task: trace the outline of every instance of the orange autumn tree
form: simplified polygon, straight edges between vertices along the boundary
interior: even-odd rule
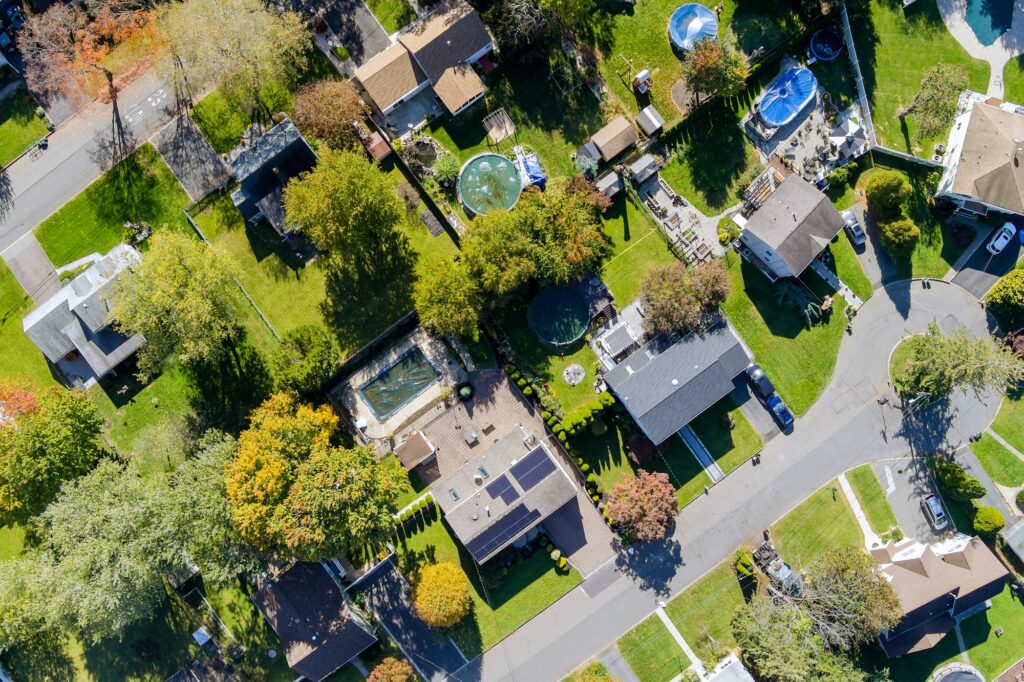
[[[393,528],[400,483],[394,473],[378,464],[371,449],[365,447],[343,448],[331,443],[339,421],[329,406],[314,407],[300,403],[290,394],[276,393],[250,414],[250,427],[240,435],[237,452],[225,465],[225,481],[233,521],[243,539],[262,551],[282,558],[313,560],[342,554],[364,544],[386,538]]]

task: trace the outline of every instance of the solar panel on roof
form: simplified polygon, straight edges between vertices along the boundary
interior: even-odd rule
[[[511,467],[511,472],[525,492],[530,490],[557,468],[554,462],[543,448],[538,446],[523,459]]]
[[[509,504],[515,501],[519,497],[518,493],[513,487],[511,483],[504,474],[484,488],[490,495],[492,499],[501,499],[504,503]]]
[[[540,512],[536,510],[528,510],[523,504],[519,504],[488,528],[465,544],[467,548],[477,561],[481,561],[489,555],[516,537],[540,518]]]

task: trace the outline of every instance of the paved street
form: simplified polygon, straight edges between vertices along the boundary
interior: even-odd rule
[[[854,333],[844,339],[831,383],[811,410],[799,420],[793,433],[775,438],[766,446],[760,467],[745,464],[680,513],[673,534],[666,542],[640,548],[634,557],[619,555],[612,580],[601,571],[458,673],[461,680],[557,680],[612,643],[655,609],[658,601],[676,594],[732,554],[738,545],[759,538],[762,530],[796,506],[801,500],[848,468],[881,458],[927,454],[966,442],[969,435],[985,427],[998,409],[998,396],[983,401],[961,394],[908,420],[891,404],[894,397],[887,385],[888,353],[905,334],[923,331],[935,319],[947,331],[963,324],[975,334],[985,333],[990,323],[977,301],[959,287],[936,281],[929,290],[917,283],[903,282],[890,285],[867,302],[854,321]],[[890,396],[890,405],[878,405],[877,397]]]
[[[111,106],[93,102],[53,133],[49,139],[49,147],[39,155],[27,154],[7,168],[2,186],[9,184],[9,198],[0,204],[10,208],[0,212],[0,252],[6,249],[94,181],[109,167],[112,120]],[[134,146],[147,139],[173,116],[173,98],[156,76],[149,71],[122,92],[119,101],[121,115],[130,143]]]

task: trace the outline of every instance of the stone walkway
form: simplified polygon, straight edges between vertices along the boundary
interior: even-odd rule
[[[1003,74],[1004,68],[1008,61],[1024,52],[1024,4],[1018,2],[1015,6],[1011,28],[992,44],[988,46],[982,45],[966,20],[967,0],[938,0],[937,4],[944,22],[951,33],[972,57],[986,61],[990,64],[991,69],[987,95],[1002,99],[1004,93]]]

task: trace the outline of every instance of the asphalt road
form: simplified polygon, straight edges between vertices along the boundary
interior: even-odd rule
[[[964,290],[945,282],[935,282],[930,290],[917,283],[900,282],[877,291],[856,316],[853,334],[843,340],[833,378],[821,397],[790,434],[777,437],[766,446],[759,467],[747,463],[679,513],[671,538],[663,542],[640,547],[634,556],[623,554],[510,636],[457,673],[459,680],[558,680],[609,645],[653,611],[661,600],[668,600],[732,554],[738,545],[759,540],[763,530],[844,470],[874,460],[953,449],[990,422],[998,408],[999,396],[978,400],[971,395],[957,394],[947,402],[906,418],[895,405],[895,398],[888,386],[888,354],[904,335],[924,331],[933,319],[946,331],[963,325],[977,336],[987,331],[991,322],[976,300]],[[878,397],[889,397],[889,405],[879,405]]]
[[[999,279],[1014,268],[1019,258],[1023,255],[1020,240],[1015,236],[999,255],[993,256],[985,247],[989,241],[990,235],[980,245],[954,277],[952,282],[965,289],[981,300]]]
[[[113,118],[111,106],[93,102],[61,126],[50,136],[48,148],[40,154],[26,154],[9,166],[0,179],[0,252],[5,250],[99,177],[110,165],[110,144]],[[173,117],[173,97],[152,72],[148,72],[123,91],[119,99],[119,107],[129,144],[134,147],[143,142]]]

